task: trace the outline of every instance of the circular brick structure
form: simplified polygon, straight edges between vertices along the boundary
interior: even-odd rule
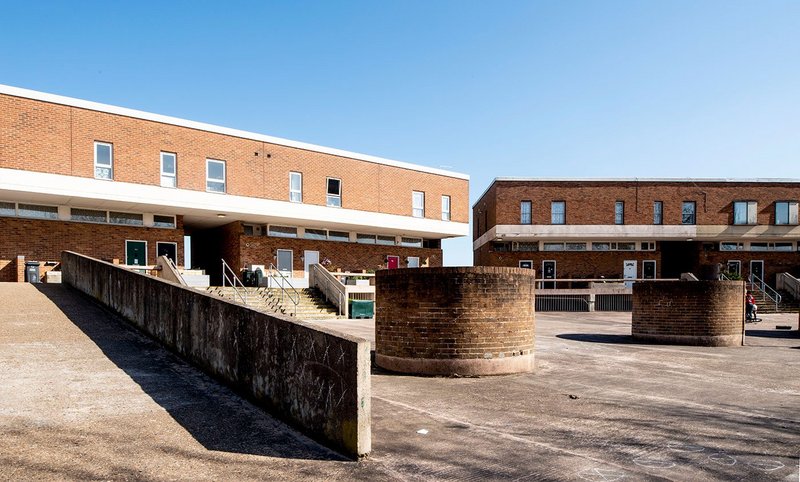
[[[744,281],[649,281],[634,283],[633,290],[632,336],[636,340],[659,343],[707,346],[743,346],[744,320]]]
[[[431,375],[497,375],[532,371],[534,367],[534,269],[490,267],[452,267],[448,268],[415,268],[377,271],[376,280],[376,362],[379,367],[398,372]]]

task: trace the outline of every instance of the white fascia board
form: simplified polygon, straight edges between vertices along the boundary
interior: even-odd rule
[[[168,116],[78,99],[0,84],[0,94],[2,94],[107,113],[200,130],[300,149],[327,154],[416,171],[460,179],[469,180],[469,175],[441,169],[418,165],[349,151],[296,141],[235,129]]]
[[[438,238],[465,236],[469,234],[469,224],[347,209],[222,194],[111,181],[10,169],[0,169],[0,200],[5,195],[8,200],[24,199],[26,195],[34,194],[47,197],[55,203],[90,208],[110,207],[122,210],[127,206],[146,207],[157,213],[203,216],[211,218],[224,213],[227,222],[236,221],[240,216],[266,223],[289,223],[296,225],[312,224],[321,226],[334,225],[343,229],[374,231],[388,231],[415,236]]]

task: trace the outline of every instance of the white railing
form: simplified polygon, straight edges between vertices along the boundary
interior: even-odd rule
[[[762,292],[764,295],[764,297],[770,300],[775,303],[775,308],[777,312],[781,299],[781,295],[767,284],[760,278],[754,274],[750,274],[748,279],[751,289]]]
[[[270,264],[267,274],[268,280],[268,286],[275,287],[280,289],[280,303],[282,307],[287,298],[293,305],[293,313],[296,317],[297,311],[297,307],[300,302],[300,295],[296,288],[292,284],[289,278],[276,268],[274,264]]]
[[[241,300],[243,304],[247,305],[248,304],[246,288],[236,274],[223,258],[221,259],[222,265],[222,287],[231,286],[235,294]]]
[[[785,272],[783,273],[779,273],[777,277],[776,290],[783,290],[787,292],[796,300],[800,299],[800,280],[799,280],[790,274]]]
[[[349,310],[347,290],[345,285],[336,277],[320,264],[312,264],[309,268],[309,286],[318,288],[328,301],[334,304],[339,309],[339,315],[349,317]]]

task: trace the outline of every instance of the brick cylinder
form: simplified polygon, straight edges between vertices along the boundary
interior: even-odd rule
[[[377,271],[376,280],[376,363],[382,368],[399,372],[432,375],[497,375],[532,371],[534,367],[534,269],[488,267],[448,267],[386,270]]]
[[[650,342],[689,345],[710,346],[743,346],[744,320],[744,281],[649,281],[634,283],[633,288],[632,335],[634,339]]]

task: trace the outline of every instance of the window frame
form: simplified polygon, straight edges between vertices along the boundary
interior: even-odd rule
[[[414,190],[412,193],[412,217],[419,218],[425,218],[425,191],[418,191]],[[418,201],[421,201],[421,204],[418,204]]]
[[[532,200],[521,200],[520,203],[520,225],[532,225]],[[525,216],[526,212],[524,208],[527,205],[527,222]]]
[[[226,161],[217,159],[206,158],[206,192],[218,193],[223,194],[227,193],[227,170]],[[217,163],[221,164],[223,169],[222,174],[222,180],[211,178],[209,176],[210,167],[211,163]],[[209,187],[209,182],[222,183],[222,190],[216,190]]]
[[[160,183],[161,187],[173,188],[177,188],[177,154],[173,152],[165,151],[160,151],[160,166],[161,178]],[[173,160],[173,164],[174,172],[170,173],[166,172],[164,168],[164,161],[165,155],[172,156]],[[171,179],[171,183],[165,185],[165,179]]]
[[[696,201],[682,201],[681,218],[681,225],[697,225],[697,205]],[[691,216],[691,222],[687,222],[687,217],[686,209],[687,205],[692,207]]]
[[[653,225],[663,225],[663,201],[653,201]]]
[[[303,201],[303,176],[301,172],[295,171],[289,171],[289,202],[302,203]],[[293,178],[295,177],[299,178],[299,189],[293,189]],[[295,199],[295,193],[298,196]]]
[[[566,202],[562,200],[563,201],[551,201],[551,225],[566,225]],[[560,205],[562,209],[560,213],[555,212],[555,206]],[[561,217],[560,222],[557,222],[556,217],[559,213]]]
[[[447,221],[451,221],[451,197],[448,195],[441,195],[442,209],[442,220]]]
[[[614,208],[614,225],[625,225],[625,202],[620,200],[616,200]]]
[[[101,141],[94,141],[94,178],[101,180],[114,180],[114,148],[112,143]],[[98,163],[98,146],[105,146],[109,148],[109,164],[107,165]],[[109,169],[109,177],[102,177],[98,176],[97,168],[104,169]]]
[[[799,214],[800,208],[798,201],[775,201],[775,225],[789,226],[796,225],[800,222],[800,218]],[[779,215],[778,210],[779,204],[787,204],[786,213],[787,215],[786,220],[787,222],[783,223],[779,222]],[[792,213],[792,207],[794,207],[794,213]]]
[[[331,207],[342,208],[342,182],[340,178],[330,177],[326,177],[326,206]],[[338,194],[330,194],[330,181],[338,181]],[[338,200],[338,204],[331,202],[332,198],[334,200]]]
[[[743,200],[733,201],[733,225],[757,225],[757,214],[758,210],[757,201]],[[744,208],[744,220],[737,219],[737,206],[743,206]]]

